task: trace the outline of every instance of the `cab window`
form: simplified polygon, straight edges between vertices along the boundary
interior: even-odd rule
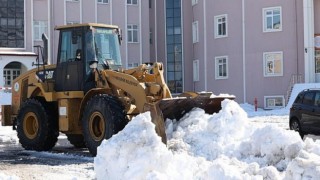
[[[70,61],[74,61],[77,57],[77,52],[81,51],[82,44],[81,37],[80,33],[76,33],[75,31],[62,31],[61,34],[61,43],[59,61],[61,63]]]

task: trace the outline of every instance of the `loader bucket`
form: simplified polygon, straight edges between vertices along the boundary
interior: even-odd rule
[[[162,138],[162,142],[166,144],[167,140],[165,130],[165,125],[164,123],[167,118],[179,120],[181,118],[195,107],[203,109],[207,114],[212,114],[221,110],[221,102],[225,99],[234,99],[234,96],[219,96],[211,97],[211,94],[205,93],[200,94],[191,92],[189,92],[182,95],[183,97],[172,98],[164,99],[156,103],[152,104],[146,103],[144,106],[144,111],[150,111],[151,113],[152,122],[155,124],[155,129],[157,134]]]
[[[161,109],[163,116],[164,120],[168,118],[173,120],[174,119],[178,120],[181,118],[195,107],[203,109],[207,114],[211,114],[219,112],[221,109],[221,102],[225,99],[233,99],[236,97],[232,96],[219,96],[211,97],[210,94],[204,93],[206,94],[193,94],[190,96],[180,97],[169,99],[164,99],[159,102],[159,108]]]
[[[150,111],[151,115],[152,121],[155,125],[155,129],[157,134],[161,137],[163,143],[166,144],[167,142],[167,136],[166,138],[164,119],[160,109],[159,108],[158,104],[150,104],[148,103],[144,105],[144,110],[146,111]]]

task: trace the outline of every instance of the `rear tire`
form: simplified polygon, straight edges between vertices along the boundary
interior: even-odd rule
[[[84,148],[86,147],[85,144],[84,138],[82,134],[66,134],[67,138],[71,145],[72,144],[74,147],[79,148]]]
[[[102,96],[101,94],[95,96],[90,99],[85,108],[82,119],[83,133],[85,141],[86,146],[89,150],[91,154],[95,156],[97,153],[97,148],[101,143],[105,139],[109,139],[112,135],[117,133],[123,129],[128,122],[128,120],[124,111],[124,108],[121,103],[116,97],[104,94]]]
[[[57,141],[57,138],[59,134],[58,129],[58,125],[55,114],[51,111],[55,107],[49,107],[49,103],[47,103],[43,100],[37,99],[28,99],[22,104],[17,117],[17,134],[20,142],[23,148],[27,150],[46,151],[52,149],[55,145]]]
[[[303,140],[304,134],[302,131],[301,126],[299,122],[296,118],[292,119],[291,118],[290,125],[290,130],[292,130],[297,131],[300,135]]]

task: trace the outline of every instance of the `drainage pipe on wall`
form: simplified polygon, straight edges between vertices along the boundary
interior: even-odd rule
[[[242,0],[242,51],[243,67],[243,102],[246,103],[246,42],[245,25],[245,0]]]

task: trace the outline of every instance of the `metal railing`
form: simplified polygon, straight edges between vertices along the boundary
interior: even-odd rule
[[[293,74],[291,77],[288,88],[287,87],[286,100],[286,106],[290,98],[294,84],[300,83],[304,82],[302,80],[302,75],[300,74]]]

